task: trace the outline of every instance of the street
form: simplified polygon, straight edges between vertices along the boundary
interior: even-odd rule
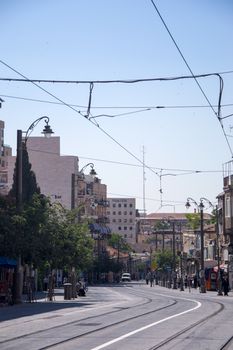
[[[86,297],[79,297],[73,300],[64,300],[63,289],[56,290],[55,301],[47,301],[39,294],[36,302],[0,308],[0,346],[1,350],[12,349],[71,349],[94,350],[106,349],[113,350],[119,349],[140,350],[165,349],[189,349],[193,350],[212,349],[233,349],[231,342],[225,345],[233,335],[231,317],[233,310],[233,293],[229,292],[229,297],[217,296],[217,292],[209,292],[202,294],[197,290],[191,288],[191,292],[187,289],[183,292],[158,286],[151,287],[141,281],[111,285],[90,286]]]

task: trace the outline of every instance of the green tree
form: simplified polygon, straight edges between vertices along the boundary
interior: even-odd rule
[[[122,236],[116,233],[112,233],[108,240],[108,245],[114,248],[114,249],[118,249],[121,252],[128,252],[132,250],[129,244],[124,240]]]
[[[166,271],[168,267],[169,268],[172,268],[173,260],[173,255],[171,251],[165,250],[166,251],[162,251],[155,254],[155,259],[158,269],[163,270],[161,271]]]
[[[48,237],[47,242],[47,259],[51,268],[62,268],[68,270],[72,267],[82,270],[86,270],[91,266],[93,259],[93,240],[90,235],[87,223],[83,224],[76,222],[76,212],[54,207],[50,208],[49,220],[44,230],[47,237]]]
[[[17,255],[17,247],[16,242],[15,242],[17,238],[16,233],[16,228],[15,224],[16,216],[16,212],[15,201],[11,198],[3,196],[0,195],[0,255],[12,257],[16,257]]]
[[[187,219],[188,222],[187,225],[190,229],[195,230],[199,229],[200,225],[200,213],[190,213],[185,215]]]
[[[34,194],[35,193],[39,194],[40,193],[40,189],[37,184],[36,179],[35,173],[32,170],[31,163],[29,162],[29,158],[27,150],[25,146],[23,146],[22,157],[22,201],[23,205],[30,202],[31,201]],[[13,178],[13,183],[12,188],[9,193],[9,196],[12,197],[16,198],[17,188],[17,177],[16,166],[15,166]]]

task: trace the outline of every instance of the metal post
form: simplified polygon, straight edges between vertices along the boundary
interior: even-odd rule
[[[176,246],[175,237],[175,223],[173,220],[173,231],[172,235],[173,239],[172,241],[173,245],[172,244],[173,252],[173,267],[172,271],[173,279],[173,289],[177,289],[176,282],[176,248],[175,244]]]
[[[200,206],[200,217],[201,225],[200,223],[201,243],[201,265],[200,286],[200,292],[202,293],[206,293],[205,278],[204,261],[204,230],[203,213],[203,204],[201,201]]]
[[[181,276],[180,281],[180,291],[184,291],[183,276],[183,264],[182,253],[181,251],[180,258],[180,272]]]
[[[217,282],[218,284],[218,291],[217,295],[221,296],[223,295],[222,290],[221,276],[220,271],[220,258],[219,241],[219,230],[218,213],[218,209],[216,205],[216,240],[217,250],[218,274]]]
[[[20,214],[22,210],[22,152],[22,130],[17,130],[17,147],[16,168],[16,203],[18,214]],[[20,253],[17,259],[17,262],[15,284],[14,301],[17,305],[18,304],[22,302],[21,297],[21,291],[22,287],[21,282],[21,258]],[[20,231],[18,234],[20,235]]]
[[[22,208],[22,130],[17,130],[17,148],[16,167],[16,198],[17,208],[18,212],[21,212]]]

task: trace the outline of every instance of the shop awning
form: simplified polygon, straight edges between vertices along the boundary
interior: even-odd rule
[[[17,264],[16,260],[7,258],[8,257],[1,257],[0,255],[0,266],[5,267],[15,267]]]
[[[89,225],[89,227],[92,233],[93,232],[102,234],[106,234],[106,235],[110,233],[111,233],[111,229],[109,227],[101,225],[96,223],[93,223]]]

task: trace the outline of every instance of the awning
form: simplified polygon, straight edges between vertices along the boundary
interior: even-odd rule
[[[101,224],[93,223],[89,225],[89,227],[91,231],[92,232],[99,233],[105,235],[106,233],[106,235],[111,233],[111,229],[109,227],[100,225]]]
[[[0,266],[5,267],[15,267],[17,264],[16,260],[7,258],[8,257],[0,257]]]

